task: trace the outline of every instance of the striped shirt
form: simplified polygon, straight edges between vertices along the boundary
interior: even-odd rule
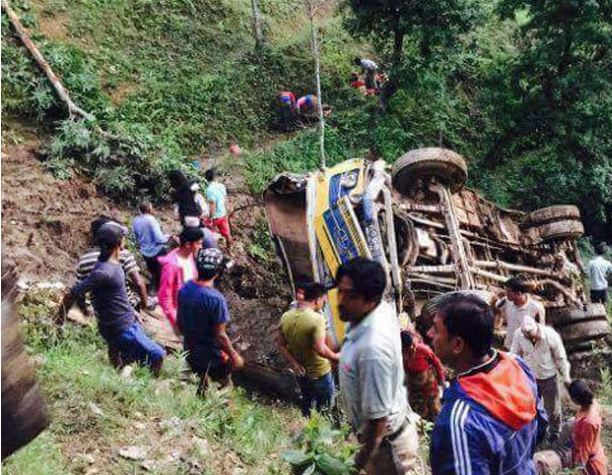
[[[76,274],[77,282],[80,282],[87,278],[97,264],[100,253],[100,250],[97,246],[89,249],[83,254],[80,256],[77,267]],[[119,260],[127,279],[128,275],[133,272],[139,272],[139,268],[133,255],[129,250],[123,249],[120,253]]]

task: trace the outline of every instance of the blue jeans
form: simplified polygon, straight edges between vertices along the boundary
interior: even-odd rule
[[[323,409],[328,408],[331,404],[334,396],[335,388],[332,373],[328,372],[327,374],[319,378],[315,379],[303,376],[297,378],[302,394],[301,408],[303,416],[308,417],[313,406],[319,411]]]
[[[116,337],[108,341],[109,350],[114,354],[120,358],[121,365],[126,365],[134,362],[153,367],[159,364],[166,354],[163,348],[145,334],[141,326],[137,322]]]

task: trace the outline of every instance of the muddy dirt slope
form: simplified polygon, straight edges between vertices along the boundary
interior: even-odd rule
[[[61,181],[45,171],[37,153],[44,141],[34,130],[18,128],[18,140],[4,143],[2,149],[2,251],[16,262],[23,277],[39,280],[58,280],[70,285],[74,280],[74,271],[79,255],[88,245],[88,231],[90,222],[101,214],[112,216],[128,225],[136,211],[128,206],[115,204],[97,192],[94,183],[80,178]],[[231,219],[235,237],[234,258],[236,265],[220,284],[228,299],[233,320],[230,330],[239,347],[249,359],[264,361],[274,366],[281,365],[272,340],[275,327],[290,298],[281,269],[269,253],[253,253],[253,246],[262,247],[263,212],[257,199],[249,194],[239,174],[240,164],[234,161],[226,167],[222,162],[217,164],[224,173],[233,212]],[[172,217],[169,205],[157,212],[166,232],[179,233],[179,226]]]

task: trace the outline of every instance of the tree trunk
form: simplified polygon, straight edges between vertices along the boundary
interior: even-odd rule
[[[253,32],[255,40],[255,46],[257,51],[261,50],[264,45],[264,40],[261,25],[261,20],[257,2],[257,0],[251,0],[252,11],[253,19]]]
[[[49,64],[42,55],[30,38],[17,15],[10,6],[8,0],[2,0],[2,8],[6,13],[18,36],[23,44],[30,53],[37,64],[45,74],[50,81],[59,99],[67,105],[70,116],[76,115],[89,120],[93,120],[94,116],[80,108],[72,101],[67,91],[56,74],[54,72]]]
[[[381,102],[384,108],[386,108],[388,104],[388,100],[397,92],[399,85],[399,70],[401,65],[403,53],[404,32],[399,25],[399,15],[396,18],[396,26],[394,30],[394,44],[391,68],[389,79],[381,91]]]

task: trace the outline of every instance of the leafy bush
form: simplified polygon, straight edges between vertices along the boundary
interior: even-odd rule
[[[313,414],[296,440],[297,449],[284,452],[282,458],[293,467],[294,473],[304,475],[320,474],[325,475],[347,475],[354,473],[352,457],[357,449],[357,445],[347,441],[348,431],[346,427],[341,430],[332,429],[329,420],[319,414]]]

